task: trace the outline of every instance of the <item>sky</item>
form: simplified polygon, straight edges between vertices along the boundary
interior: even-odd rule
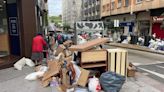
[[[62,0],[48,0],[49,16],[57,16],[61,14],[62,12]]]

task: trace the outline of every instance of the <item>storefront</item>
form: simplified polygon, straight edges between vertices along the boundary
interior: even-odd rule
[[[17,8],[17,4],[16,0],[0,0],[0,55],[7,55],[11,54],[16,55],[20,55],[20,37],[19,28],[18,21]]]
[[[164,8],[158,8],[160,9],[155,9],[151,10],[151,14],[150,12],[152,23],[152,34],[154,34],[155,33],[157,38],[159,38],[164,39],[164,30],[161,28],[162,24],[163,20],[164,22]]]
[[[0,56],[6,55],[10,55],[23,56],[30,57],[31,55],[31,50],[32,40],[35,35],[36,35],[37,31],[42,31],[43,27],[46,26],[45,23],[46,17],[43,20],[43,17],[46,16],[47,13],[46,7],[44,6],[47,1],[46,0],[42,0],[42,2],[40,6],[39,5],[40,10],[37,10],[38,5],[36,1],[34,0],[0,0]],[[44,16],[42,15],[44,14]]]
[[[144,11],[142,12],[137,12],[136,15],[136,24],[138,32],[138,35],[141,36],[146,36],[150,35],[151,31],[150,27],[151,29],[151,23],[150,19],[151,21],[150,12],[148,11]]]
[[[135,18],[136,20],[135,15],[127,14],[122,14],[124,15],[119,15],[107,17],[102,20],[107,21],[108,20],[112,23],[114,23],[114,20],[119,20],[119,26],[120,26],[119,30],[123,30],[123,35],[133,34],[135,30]],[[121,34],[119,35],[122,35],[122,31]]]
[[[155,33],[157,38],[164,39],[164,31],[161,27],[163,20],[164,20],[164,16],[156,16],[152,17],[153,22],[152,29],[152,34],[154,34]]]
[[[122,34],[127,36],[129,34],[133,34],[134,22],[121,22],[119,25],[122,27],[124,27],[124,32],[123,33],[125,34]]]

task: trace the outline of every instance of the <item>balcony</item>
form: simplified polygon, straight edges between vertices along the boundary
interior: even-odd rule
[[[89,8],[89,11],[87,12],[92,13],[92,8]]]
[[[97,11],[100,11],[100,5],[97,5],[96,8]]]
[[[92,10],[95,14],[96,8],[97,7],[94,7],[93,6]]]
[[[89,5],[92,5],[92,0],[89,0]]]
[[[92,0],[93,5],[96,1],[94,0]]]
[[[84,5],[84,7],[88,7],[88,2],[85,2]]]

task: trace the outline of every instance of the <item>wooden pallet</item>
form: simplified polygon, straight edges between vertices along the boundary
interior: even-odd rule
[[[118,73],[116,74],[120,74],[124,76],[127,76],[127,70],[128,62],[127,58],[128,54],[126,50],[120,49],[109,49],[107,50],[108,54],[108,71],[112,71]]]

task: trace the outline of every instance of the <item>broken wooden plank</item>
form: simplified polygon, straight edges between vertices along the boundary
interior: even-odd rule
[[[97,46],[105,43],[109,41],[109,39],[107,38],[100,38],[90,41],[87,42],[83,44],[77,45],[72,45],[69,49],[69,50],[74,51],[81,51],[79,52],[85,51],[91,49],[95,46]]]

